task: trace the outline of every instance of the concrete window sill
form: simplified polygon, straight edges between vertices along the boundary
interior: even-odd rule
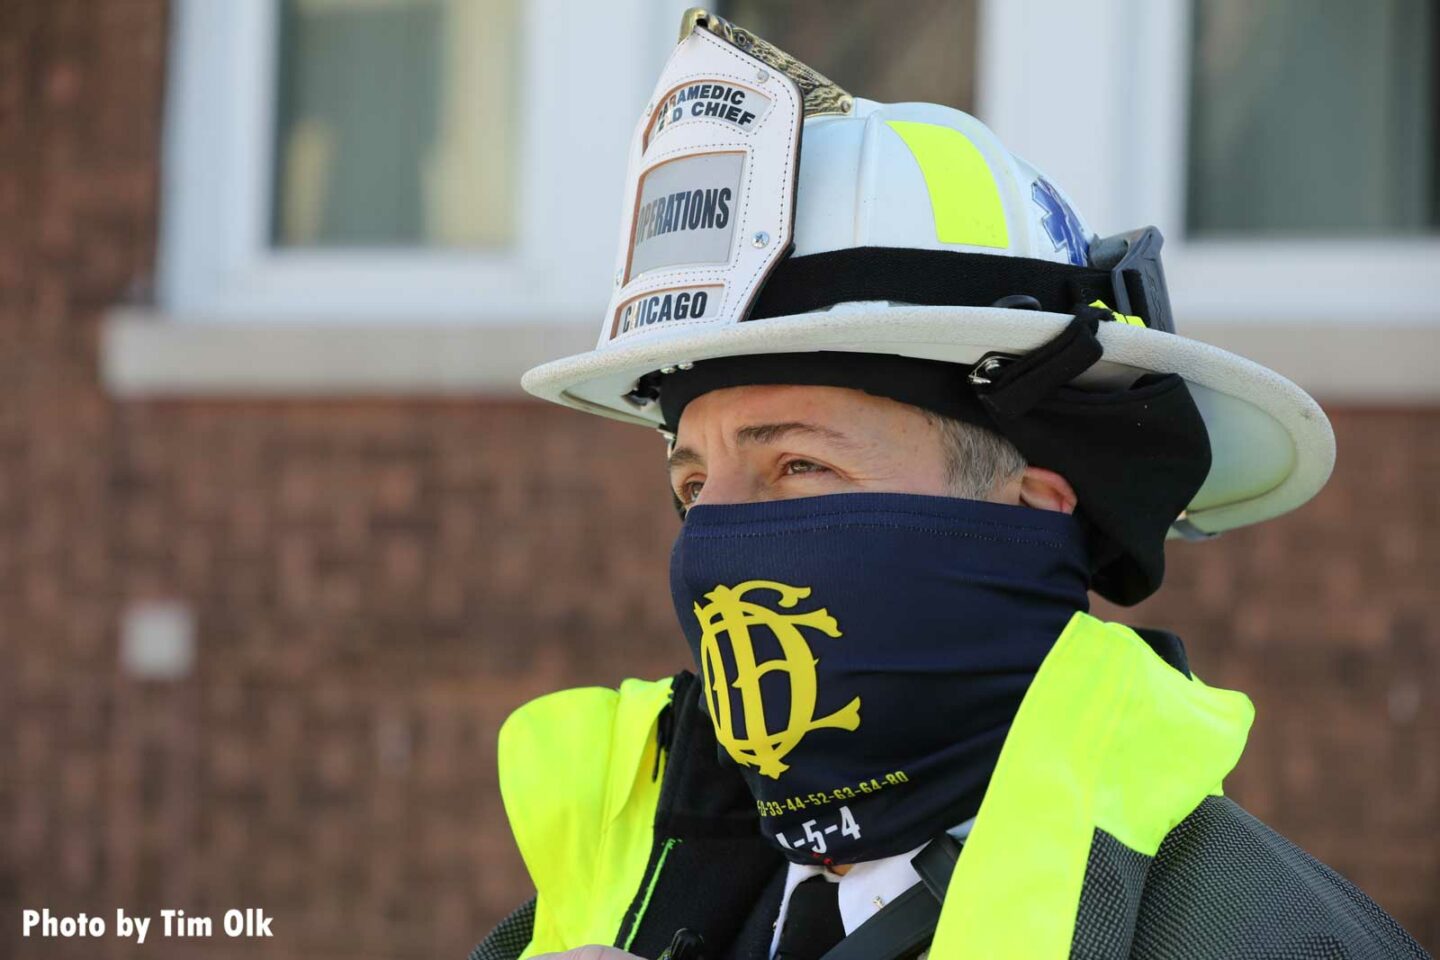
[[[498,323],[350,323],[323,321],[216,321],[127,308],[114,310],[104,321],[101,355],[102,378],[109,393],[120,398],[376,395],[520,395],[519,377],[527,368],[550,359],[585,351],[594,345],[595,325],[587,320]]]
[[[105,321],[102,354],[103,379],[111,394],[123,398],[149,397],[383,395],[438,396],[471,395],[518,396],[520,374],[538,363],[591,349],[595,327],[588,319],[532,320],[507,323],[345,323],[329,321],[215,321],[126,308],[114,311]],[[1181,332],[1259,362],[1293,379],[1323,402],[1404,404],[1440,401],[1440,377],[1435,377],[1435,358],[1440,355],[1440,323],[1435,320],[1326,322],[1198,320],[1188,323],[1181,317]]]

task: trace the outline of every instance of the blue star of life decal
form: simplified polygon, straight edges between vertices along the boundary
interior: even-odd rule
[[[1041,222],[1056,251],[1064,249],[1071,264],[1083,266],[1088,263],[1088,243],[1084,229],[1074,211],[1053,186],[1043,178],[1039,178],[1032,184],[1032,199],[1045,213]]]

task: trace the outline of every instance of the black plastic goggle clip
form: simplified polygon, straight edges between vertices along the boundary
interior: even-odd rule
[[[1160,254],[1164,241],[1160,230],[1152,225],[1092,241],[1090,248],[1090,266],[1110,271],[1115,300],[1113,307],[1120,314],[1141,316],[1148,328],[1174,334],[1175,330],[1169,295]]]

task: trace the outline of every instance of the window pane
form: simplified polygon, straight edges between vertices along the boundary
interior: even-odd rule
[[[1437,166],[1436,15],[1436,0],[1196,0],[1189,157],[1188,224],[1191,233],[1325,235],[1412,234],[1434,230],[1440,223]]]
[[[518,0],[282,0],[279,94],[273,233],[275,244],[288,247],[397,246],[473,247],[503,245],[513,236],[514,224]]]
[[[976,0],[774,0],[731,0],[714,8],[728,19],[762,37],[823,74],[854,95],[883,102],[921,101],[939,103],[971,112],[974,108]]]

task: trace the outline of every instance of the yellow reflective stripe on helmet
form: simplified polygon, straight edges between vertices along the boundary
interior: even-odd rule
[[[538,894],[533,938],[522,957],[615,941],[626,912],[642,883],[653,840],[653,825],[660,792],[660,777],[652,777],[656,760],[655,722],[671,698],[671,681],[626,680],[619,689],[583,688],[551,694],[526,704],[509,717],[500,731],[498,754],[501,793],[514,836]]]
[[[1097,307],[1111,312],[1113,319],[1117,322],[1134,326],[1145,327],[1146,325],[1141,317],[1134,315],[1125,315],[1113,309],[1102,300],[1097,299],[1088,305],[1092,307]]]
[[[907,145],[922,171],[930,196],[937,238],[940,242],[1008,249],[1009,244],[1008,229],[1003,202],[997,184],[988,164],[978,148],[961,132],[952,128],[923,122],[890,120],[886,122]]]
[[[1254,709],[1242,693],[1211,688],[1172,669],[1130,629],[1076,613],[1044,662],[1021,706],[952,879],[930,956],[934,960],[1023,957],[1032,960],[1061,960],[1069,956],[1090,847],[1097,828],[1134,850],[1153,857],[1167,833],[1207,798],[1240,759]]]

